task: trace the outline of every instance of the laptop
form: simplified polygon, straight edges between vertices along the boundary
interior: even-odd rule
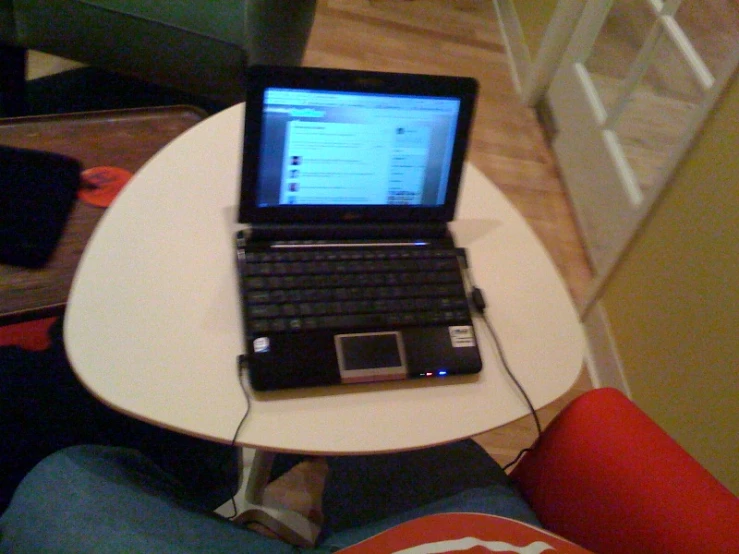
[[[482,364],[473,327],[461,260],[464,252],[456,248],[448,224],[454,216],[477,91],[477,82],[470,78],[327,69],[254,66],[248,69],[242,176],[238,218],[247,227],[236,234],[236,256],[243,310],[248,374],[252,388],[259,391],[392,380],[439,378],[480,372]]]

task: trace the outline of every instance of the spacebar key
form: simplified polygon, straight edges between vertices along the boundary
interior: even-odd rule
[[[318,323],[320,327],[328,328],[337,327],[341,328],[354,327],[361,327],[384,326],[389,324],[386,315],[382,314],[361,314],[357,315],[347,315],[320,317]]]

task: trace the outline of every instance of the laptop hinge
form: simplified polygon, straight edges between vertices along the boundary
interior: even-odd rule
[[[448,235],[446,223],[434,222],[414,223],[334,224],[251,224],[249,239],[254,240],[354,240],[407,238],[411,239],[420,238],[442,238]]]

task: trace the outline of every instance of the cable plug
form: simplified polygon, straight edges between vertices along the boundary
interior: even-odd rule
[[[240,378],[244,378],[247,374],[248,368],[247,356],[244,354],[240,354],[237,358],[237,365],[239,376]]]
[[[463,270],[468,271],[469,268],[466,249],[462,247],[457,247],[455,250],[457,256],[461,263]]]
[[[472,303],[474,307],[480,314],[484,314],[486,307],[486,303],[483,292],[479,287],[475,286],[471,292],[470,298]]]

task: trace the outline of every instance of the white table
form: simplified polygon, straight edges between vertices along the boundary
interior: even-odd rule
[[[105,215],[88,245],[73,282],[65,320],[65,340],[68,356],[80,381],[101,401],[119,411],[166,428],[229,444],[247,405],[238,378],[236,357],[245,350],[234,258],[234,237],[241,163],[243,108],[242,104],[215,115],[178,137],[141,168]],[[235,443],[265,451],[322,454],[382,453],[434,445],[470,436],[498,427],[527,414],[526,404],[503,371],[481,320],[475,322],[485,368],[478,376],[299,390],[251,395],[251,410]],[[487,298],[489,316],[500,337],[510,365],[538,409],[567,392],[579,375],[584,355],[584,337],[576,311],[560,277],[540,242],[520,215],[493,184],[473,166],[467,164],[454,231],[458,245],[466,247],[474,276]]]

